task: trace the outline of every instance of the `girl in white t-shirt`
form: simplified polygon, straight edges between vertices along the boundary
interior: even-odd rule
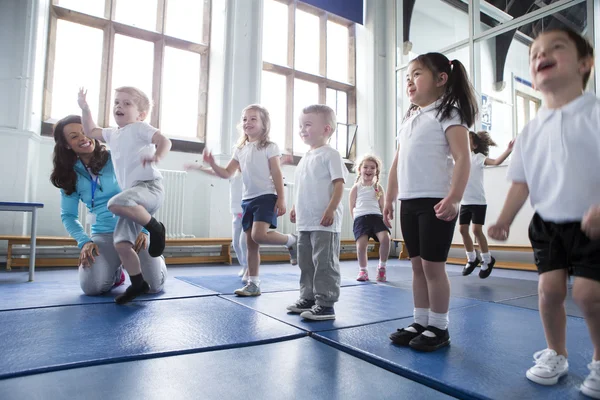
[[[368,281],[368,266],[367,250],[369,237],[380,243],[379,254],[379,261],[376,280],[380,282],[386,282],[386,266],[390,248],[390,232],[383,219],[384,193],[383,187],[379,183],[382,166],[381,160],[373,155],[364,155],[356,168],[357,176],[356,182],[350,192],[349,198],[351,215],[354,221],[353,230],[356,242],[359,267],[359,273],[356,281]]]
[[[510,142],[507,149],[496,159],[488,158],[490,146],[497,146],[487,131],[476,132],[470,131],[471,167],[469,179],[461,203],[459,221],[460,229],[467,256],[467,262],[462,272],[463,276],[471,274],[475,268],[481,264],[481,269],[478,276],[483,279],[487,278],[491,273],[495,263],[495,258],[491,256],[486,238],[482,228],[485,223],[485,219],[487,206],[483,182],[485,166],[502,164],[512,151],[514,141]],[[469,233],[469,224],[473,222],[473,233],[479,245],[482,259],[477,258],[472,239]]]
[[[242,175],[243,186],[242,201],[242,229],[246,233],[247,245],[248,280],[244,287],[235,291],[237,296],[257,296],[261,294],[260,288],[259,271],[260,260],[259,249],[259,244],[274,245],[284,245],[288,247],[292,264],[297,258],[297,240],[295,235],[285,235],[275,231],[268,231],[277,227],[277,217],[285,214],[286,210],[282,172],[280,166],[280,158],[281,154],[277,145],[269,140],[270,126],[270,116],[266,108],[254,103],[243,110],[240,124],[241,136],[232,158],[225,169],[217,165],[211,153],[205,149],[203,158],[220,178],[228,179],[239,169]]]
[[[414,323],[391,334],[390,338],[395,344],[423,351],[433,351],[449,345],[448,314],[450,295],[450,285],[445,267],[457,220],[458,208],[469,177],[470,166],[469,127],[473,125],[477,112],[477,101],[463,64],[457,60],[450,60],[442,53],[426,53],[409,62],[407,74],[407,95],[412,104],[399,130],[399,145],[390,172],[383,218],[388,222],[393,218],[395,201],[401,200],[400,219],[403,238],[412,264],[413,274]]]

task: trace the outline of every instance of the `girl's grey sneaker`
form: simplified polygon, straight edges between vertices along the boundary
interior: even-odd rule
[[[310,311],[315,304],[314,300],[303,299],[301,298],[298,300],[293,304],[288,306],[287,309],[290,312],[294,313],[298,313],[300,314],[306,311]]]
[[[332,320],[336,318],[335,316],[334,307],[326,307],[318,305],[315,305],[309,310],[301,313],[301,317],[305,319],[320,321],[321,320]]]
[[[292,234],[292,236],[294,236],[296,240],[292,246],[288,247],[288,249],[290,256],[290,261],[292,265],[297,265],[297,244],[298,238],[296,234]]]
[[[580,389],[583,394],[589,397],[596,399],[600,399],[600,361],[594,361],[587,366],[590,371],[590,373],[584,381]]]
[[[235,290],[234,294],[235,293],[238,296],[244,297],[259,296],[261,295],[260,287],[253,282],[248,282],[243,288]]]
[[[567,374],[569,365],[567,359],[563,356],[557,354],[554,350],[548,349],[536,352],[533,357],[536,365],[532,367],[527,371],[526,376],[529,380],[542,385],[554,385],[558,382],[559,378]]]

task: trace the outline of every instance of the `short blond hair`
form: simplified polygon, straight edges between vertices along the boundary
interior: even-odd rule
[[[126,93],[132,96],[137,107],[140,112],[144,112],[149,115],[152,107],[152,103],[148,96],[141,90],[135,87],[129,86],[123,86],[115,89],[115,93],[120,92]]]
[[[317,114],[323,117],[325,121],[325,123],[331,127],[331,136],[336,131],[337,125],[337,120],[336,115],[333,109],[327,105],[319,104],[314,104],[304,108],[302,111],[303,114]]]

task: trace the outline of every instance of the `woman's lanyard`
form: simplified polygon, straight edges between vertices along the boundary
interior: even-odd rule
[[[91,181],[91,209],[93,210],[95,203],[95,192],[97,188],[99,177],[97,174],[95,178],[96,179],[92,178],[92,174],[88,171]]]

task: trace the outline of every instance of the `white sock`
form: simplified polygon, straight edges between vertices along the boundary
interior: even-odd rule
[[[427,327],[429,318],[430,310],[426,308],[414,308],[414,322],[424,327]],[[405,329],[410,332],[416,333],[417,331],[413,327],[409,327]]]
[[[474,251],[470,252],[466,252],[467,258],[469,263],[470,262],[474,262],[476,259],[476,252]]]
[[[286,247],[290,247],[294,244],[297,242],[295,241],[297,241],[295,236],[291,234],[288,234],[288,239],[286,243]]]
[[[442,314],[431,311],[429,313],[429,325],[445,331],[448,327],[449,322],[448,313],[444,313]],[[422,334],[429,337],[435,337],[434,332],[426,331]]]
[[[379,264],[379,266],[377,267],[382,268],[386,268],[387,260],[385,261],[381,261],[380,259]]]
[[[248,280],[249,284],[251,282],[257,285],[258,286],[260,285],[260,281],[259,276],[248,276]]]
[[[360,267],[359,265],[359,270],[361,271],[365,271],[365,272],[369,269],[365,266],[366,267]]]
[[[491,261],[491,252],[488,251],[487,253],[483,253],[481,254],[483,263],[481,267],[482,270],[486,270],[488,267],[488,265]]]

